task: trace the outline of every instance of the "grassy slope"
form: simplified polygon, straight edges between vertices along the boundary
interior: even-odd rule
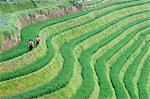
[[[25,1],[24,0],[22,1],[14,1],[10,3],[7,2],[3,3],[5,2],[0,2],[0,21],[2,24],[2,26],[0,32],[0,42],[1,46],[0,47],[2,48],[4,47],[3,42],[4,44],[5,39],[9,39],[13,40],[17,38],[18,38],[18,34],[16,33],[20,33],[20,28],[21,28],[16,21],[16,19],[21,19],[25,17],[28,17],[33,18],[35,14],[40,13],[42,14],[50,10],[55,9],[60,9],[62,7],[66,7],[74,5],[67,0],[60,1],[60,0],[59,1],[55,1],[51,0],[46,2],[37,2],[36,0],[34,1],[29,0]],[[17,43],[15,42],[16,43],[11,43],[13,44]]]
[[[5,66],[3,63],[2,65],[6,67],[7,65],[10,66],[8,65],[16,62],[14,61],[11,62]],[[6,71],[4,69],[6,68],[2,69],[2,71]],[[18,59],[17,57],[16,61]],[[22,60],[22,59],[21,58],[21,60]],[[23,62],[23,64],[24,64],[24,63]],[[16,65],[15,66],[16,68]],[[31,66],[30,65],[30,67],[31,67]]]
[[[29,58],[29,60],[25,60],[22,62],[22,64],[15,64],[15,63],[19,63],[19,61],[18,58],[16,58],[16,61],[14,60],[10,62],[5,62],[5,63],[1,64],[1,73],[6,72],[6,70],[8,71],[9,68],[11,68],[11,70],[10,71],[15,70],[15,68],[17,68],[18,65],[27,65],[26,61],[28,61],[29,64],[29,61],[30,61],[30,57],[23,57],[23,58]],[[31,65],[36,65],[36,64],[31,64],[29,66],[26,66],[26,67],[35,67]],[[13,69],[11,68],[11,65],[15,65],[15,68]],[[2,78],[5,78],[5,76],[7,76],[7,75],[3,74]],[[22,57],[19,58],[22,61],[23,60]],[[42,58],[37,60],[37,62],[38,62],[38,60],[41,60]],[[7,67],[8,69],[4,68]],[[20,71],[19,69],[18,71]],[[13,75],[11,75],[12,77]],[[33,55],[34,55],[34,52]],[[39,57],[39,56],[36,56]],[[7,64],[4,64],[7,63]],[[33,58],[31,57],[33,59]],[[10,64],[12,64],[10,65]],[[36,53],[36,52],[35,52]],[[29,55],[30,55],[30,54]],[[32,55],[31,56],[32,56]],[[36,58],[36,57],[35,58]],[[32,61],[33,61],[33,60]],[[37,63],[38,64],[38,63]],[[22,67],[22,66],[21,66]],[[19,73],[19,72],[18,72]]]
[[[77,39],[79,40],[78,41],[76,40],[68,43],[63,43],[66,45],[62,45],[62,47],[60,49],[61,52],[65,61],[63,65],[63,67],[66,67],[62,70],[61,70],[58,76],[57,75],[55,79],[54,77],[54,79],[51,83],[52,87],[48,87],[44,86],[45,88],[43,91],[45,90],[46,93],[49,93],[49,88],[53,91],[58,90],[56,89],[60,89],[58,88],[53,87],[56,85],[57,80],[60,81],[59,79],[61,79],[63,77],[70,79],[72,76],[71,77],[72,73],[71,73],[73,69],[70,69],[73,67],[71,67],[73,64],[72,65],[73,61],[75,60],[72,58],[73,59],[69,59],[70,57],[74,57],[72,53],[72,46],[73,48],[76,44],[77,43],[82,41],[82,39]],[[24,94],[25,97],[25,94],[28,95],[32,95],[30,96],[36,97],[36,95],[39,94],[40,96],[41,92],[37,92],[36,94],[36,91],[33,92],[32,90],[33,93],[28,92],[30,93],[26,93]],[[63,81],[61,81],[62,83],[59,82],[58,84],[60,88],[63,86],[64,86],[64,84],[68,82],[67,79]],[[60,44],[63,44],[61,43],[66,41],[64,40],[68,39],[69,41],[67,34],[66,36],[67,38],[62,38],[64,39],[60,38],[63,40],[58,40],[60,43],[60,41],[62,42],[58,45],[60,46]],[[89,96],[88,94],[82,94],[83,96],[84,97]],[[93,69],[88,68],[90,69],[85,70],[88,72],[93,72],[88,70],[92,70]],[[52,48],[52,47],[51,43],[48,43],[51,45],[48,45],[48,49],[49,47]],[[81,60],[81,65],[83,66],[85,65],[83,61],[83,65]],[[83,87],[83,91],[84,89],[85,88],[91,88],[88,86],[87,87]],[[83,73],[84,74],[83,77],[86,76],[87,76],[86,71],[85,74]],[[51,41],[49,41],[50,39],[50,37],[47,41],[47,43]],[[83,38],[84,41],[87,37],[86,35],[84,40],[84,36]],[[63,75],[66,74],[66,70],[68,73],[68,75]],[[92,78],[93,73],[92,75],[88,75]],[[82,96],[79,94],[79,95],[77,93],[77,96]],[[68,50],[68,53],[66,53],[66,50]],[[69,51],[70,52],[69,56],[70,55],[69,57],[68,55]],[[70,66],[69,68],[66,68],[69,66]],[[53,50],[54,49],[50,50],[53,51]],[[26,69],[27,71],[29,70],[27,69]],[[41,89],[43,89],[42,86]],[[82,92],[82,91],[81,89],[81,94]],[[91,81],[93,82],[92,79]],[[87,84],[89,83],[88,81]],[[91,90],[92,89],[88,89],[90,90]],[[92,92],[90,91],[90,93],[89,94]],[[80,37],[82,38],[82,36]],[[49,53],[48,55],[50,55]],[[72,62],[71,64],[70,62],[71,62]],[[39,66],[41,66],[40,64]],[[80,93],[80,91],[78,92]],[[32,69],[31,70],[32,72]],[[82,86],[81,88],[82,89]],[[40,91],[40,88],[39,89]],[[118,98],[118,95],[117,96]]]

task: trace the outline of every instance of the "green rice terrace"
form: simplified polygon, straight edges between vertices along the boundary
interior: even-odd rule
[[[40,99],[150,99],[150,0],[72,0],[0,0],[0,99],[31,99],[35,98]],[[28,43],[30,38],[34,43],[34,47],[29,52]],[[36,44],[36,37],[39,36],[41,40],[38,46]],[[43,17],[37,21],[36,14],[39,14]],[[78,9],[75,11],[66,12],[71,8]],[[65,9],[62,15],[60,9]],[[15,41],[16,38],[19,42]]]

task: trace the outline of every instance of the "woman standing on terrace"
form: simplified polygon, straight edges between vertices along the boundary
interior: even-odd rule
[[[34,45],[33,41],[31,39],[28,41],[28,46],[30,52],[33,48],[34,46]]]

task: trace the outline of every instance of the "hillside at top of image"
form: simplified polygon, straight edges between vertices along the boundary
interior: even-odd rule
[[[79,0],[74,1],[70,0],[50,0],[46,1],[32,0],[12,0],[8,1],[4,0],[6,1],[0,1],[0,27],[1,25],[0,34],[0,51],[4,51],[14,46],[20,42],[20,33],[23,27],[27,25],[32,23],[36,23],[40,21],[55,18],[61,16],[81,10],[81,6],[80,8],[82,2]]]

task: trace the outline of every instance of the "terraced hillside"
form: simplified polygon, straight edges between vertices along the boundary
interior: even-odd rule
[[[56,0],[58,1],[54,0],[42,0],[44,1],[36,0],[1,0],[0,3],[0,14],[4,14],[9,13],[21,11],[34,9],[38,9],[42,8],[40,7],[49,9],[52,8],[57,8],[59,6],[72,5],[68,2],[70,1],[64,0]]]
[[[150,79],[147,77],[150,73],[150,37],[149,39],[150,31],[150,1],[146,0],[123,0],[115,2],[107,2],[103,4],[97,4],[87,5],[88,7],[97,5],[86,11],[84,11],[52,20],[45,21],[35,24],[29,25],[23,28],[21,35],[21,42],[13,48],[0,54],[0,97],[3,99],[29,99],[33,98],[46,99],[117,99],[149,99],[150,93]],[[27,43],[30,38],[34,40],[38,34],[41,38],[41,43],[31,51],[29,52],[27,47]]]
[[[51,19],[56,17],[61,16],[82,10],[81,3],[83,3],[83,1],[81,2],[77,2],[80,0],[72,0],[76,2],[72,2],[69,0],[0,0],[0,53],[16,45],[20,42],[20,33],[22,28],[26,25],[32,23],[34,23],[48,19]]]

